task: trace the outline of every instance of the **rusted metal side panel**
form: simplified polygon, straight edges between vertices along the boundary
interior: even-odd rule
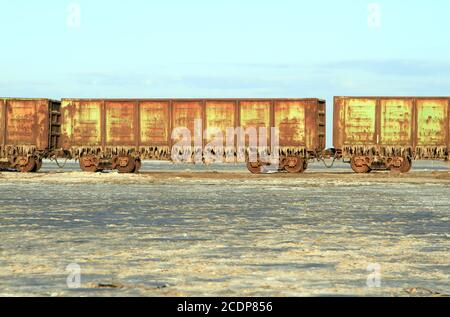
[[[417,135],[416,156],[422,158],[444,158],[447,156],[448,148],[448,99],[430,99],[422,98],[416,100],[417,122]]]
[[[37,123],[36,132],[36,142],[38,150],[45,150],[50,148],[49,140],[50,116],[51,108],[49,100],[40,100],[36,105],[37,109],[36,116],[36,125]]]
[[[170,119],[169,112],[169,101],[144,101],[140,103],[141,146],[170,146],[168,141],[170,136],[169,129],[169,123]]]
[[[450,98],[448,99],[447,116],[447,155],[446,159],[449,160],[450,160]]]
[[[377,102],[375,99],[365,98],[353,98],[345,101],[344,106],[344,145],[373,145],[377,143],[376,136],[376,112]]]
[[[447,100],[428,100],[417,100],[417,109],[418,131],[418,146],[446,146],[446,136],[447,114],[448,104]]]
[[[4,99],[0,99],[0,147],[3,149],[0,152],[0,155],[4,155],[4,153],[1,153],[4,150],[6,138],[6,103]]]
[[[344,140],[344,126],[345,122],[344,120],[345,116],[343,104],[344,104],[344,99],[340,97],[334,97],[333,112],[333,145],[335,149],[339,150],[343,150]]]
[[[149,159],[168,159],[170,154],[171,136],[171,102],[167,100],[165,101],[143,101],[139,102],[140,138],[139,147],[140,145],[140,151],[142,158]]]
[[[327,114],[326,103],[324,100],[321,100],[317,101],[317,107],[318,115],[317,113],[318,125],[318,136],[319,142],[316,150],[320,152],[321,152],[326,149],[326,118]]]
[[[137,122],[135,122],[136,112],[136,102],[132,101],[109,101],[105,103],[105,112],[106,144],[107,147],[114,147],[118,146],[127,147],[134,147],[138,138],[135,134],[135,129]]]
[[[202,111],[203,109],[201,101],[174,101],[173,104],[173,128],[186,128],[193,132],[194,130],[194,126],[195,120],[203,120],[203,115]]]
[[[72,144],[73,140],[73,114],[75,110],[74,102],[66,100],[61,101],[61,133],[60,142],[61,148],[65,150],[69,150]]]
[[[181,128],[186,128],[191,132],[193,139],[194,137],[195,120],[200,120],[203,124],[203,102],[199,100],[197,101],[174,101],[172,107],[173,107],[172,124],[172,129]],[[194,143],[194,140],[191,142]]]
[[[61,108],[62,116],[62,130],[61,141],[63,149],[77,152],[82,151],[93,152],[101,150],[102,140],[102,110],[103,102],[98,100],[93,101],[87,100],[80,101],[74,100],[63,100]],[[74,155],[78,155],[80,153],[73,153]]]
[[[48,146],[48,133],[49,105],[48,101],[42,100],[19,100],[14,99],[6,101],[6,139],[5,141],[6,145],[13,146],[29,147],[35,150],[46,150]]]
[[[380,116],[377,98],[353,97],[335,97],[334,130],[334,145],[337,150],[342,151],[343,157],[348,157],[355,154],[366,155],[376,152],[379,139],[379,118]]]
[[[310,151],[315,151],[318,147],[319,143],[318,114],[318,106],[317,102],[308,101],[305,108],[307,113],[306,120],[306,148]]]
[[[381,111],[381,122],[380,137],[379,141],[380,145],[389,146],[407,146],[412,147],[413,145],[413,107],[414,106],[413,99],[383,99],[380,101]]]
[[[306,136],[306,111],[309,111],[308,102],[298,101],[279,101],[275,103],[275,127],[279,127],[280,146],[285,147],[307,147]],[[309,119],[308,123],[310,123]]]
[[[268,133],[268,138],[269,140],[270,130],[271,107],[272,101],[252,101],[246,100],[240,102],[240,127],[246,130],[249,128],[255,128],[258,134],[260,128],[266,128]],[[249,145],[249,138],[246,134],[246,145]],[[269,145],[268,141],[266,145]]]
[[[236,101],[206,101],[205,107],[206,111],[206,121],[203,127],[207,130],[206,137],[206,142],[209,143],[218,138],[218,131],[220,131],[223,139],[223,145],[227,144],[226,143],[227,128],[235,128],[236,116]]]

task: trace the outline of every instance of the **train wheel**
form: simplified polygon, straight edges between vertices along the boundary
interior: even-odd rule
[[[249,171],[253,174],[261,174],[262,172],[262,167],[259,162],[253,162],[247,161],[247,167]]]
[[[408,173],[412,168],[412,160],[408,157],[395,157],[392,161],[390,168],[390,171],[394,173]]]
[[[407,157],[408,158],[404,158],[402,165],[400,168],[401,173],[407,173],[411,171],[412,167],[412,162],[411,158]]]
[[[351,166],[352,168],[355,173],[369,173],[371,172],[371,168],[367,165],[367,162],[365,157],[352,157],[351,162]]]
[[[285,170],[289,173],[302,173],[305,171],[305,167],[307,167],[307,163],[303,158],[299,157],[288,157],[285,162]]]
[[[118,157],[117,162],[117,169],[119,172],[120,173],[134,173],[136,169],[136,159],[130,156],[125,156],[121,157]]]
[[[36,170],[37,163],[35,158],[29,157],[30,158],[24,157],[19,157],[16,161],[16,169],[21,172],[24,173],[28,173],[35,172]]]
[[[80,158],[80,167],[82,171],[87,172],[93,173],[98,171],[98,158],[95,156],[84,156]]]

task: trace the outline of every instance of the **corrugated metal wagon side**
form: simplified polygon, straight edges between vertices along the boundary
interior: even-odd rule
[[[60,125],[60,102],[46,99],[21,99],[5,98],[0,100],[0,167],[5,168],[18,170],[22,172],[36,172],[42,167],[42,159],[52,156],[59,145]]]
[[[61,142],[64,153],[68,157],[79,159],[81,168],[86,171],[96,171],[104,169],[117,169],[121,172],[135,172],[139,170],[142,160],[171,160],[175,157],[184,157],[183,162],[209,163],[212,154],[226,162],[247,162],[250,171],[257,173],[266,164],[259,159],[264,155],[271,155],[273,137],[270,133],[272,127],[278,127],[280,139],[278,152],[280,156],[280,169],[299,173],[306,169],[308,160],[317,157],[325,147],[325,101],[317,99],[144,99],[140,100],[130,99],[119,100],[97,99],[62,99],[62,131]],[[267,140],[257,145],[257,160],[249,163],[249,136],[244,133],[245,137],[243,149],[238,146],[239,132],[251,128],[255,129],[266,128],[268,133]],[[192,133],[188,143],[180,143],[179,129],[186,129]],[[218,135],[222,136],[221,142],[217,143]],[[231,145],[227,142],[230,138],[234,141]],[[218,147],[224,150],[219,153]],[[230,129],[233,134],[229,136]]]
[[[449,128],[450,98],[446,97],[334,97],[334,146],[344,158],[349,160],[354,171],[360,173],[367,173],[374,169],[388,169],[398,172],[407,172],[412,168],[412,159],[448,159],[449,153]]]

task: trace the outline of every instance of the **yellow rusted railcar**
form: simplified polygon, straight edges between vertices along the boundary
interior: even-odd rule
[[[60,123],[60,102],[48,99],[0,98],[0,168],[7,169],[14,169],[24,172],[33,172],[39,170],[42,165],[42,159],[50,156],[59,145]]]
[[[242,158],[252,173],[259,173],[267,163],[261,159],[263,154],[272,155],[273,149],[272,145],[275,137],[279,138],[279,145],[276,150],[280,158],[279,168],[294,173],[303,172],[307,167],[308,160],[319,156],[325,146],[325,101],[318,99],[124,99],[62,99],[62,131],[61,142],[62,148],[69,157],[79,159],[81,168],[85,171],[96,171],[104,169],[117,169],[121,172],[134,172],[139,170],[142,159],[174,160],[174,156],[181,157],[188,151],[188,157],[184,156],[184,161],[199,162],[208,162],[211,153],[218,155],[217,147],[224,149],[221,155],[225,162],[237,162]],[[234,142],[230,145],[229,129],[248,131],[254,129],[260,133],[260,128],[267,128],[267,140],[262,141],[258,133],[257,160],[249,160],[249,151],[252,147],[248,135],[244,141],[243,153],[238,152],[243,149],[238,146],[239,134],[230,136]],[[180,146],[177,132],[180,128],[193,132],[189,143]],[[279,135],[270,134],[272,126],[279,129]]]
[[[334,97],[334,147],[343,158],[349,160],[354,171],[358,173],[367,173],[374,169],[388,169],[399,172],[408,172],[411,168],[413,159],[448,159],[450,144],[450,97]]]

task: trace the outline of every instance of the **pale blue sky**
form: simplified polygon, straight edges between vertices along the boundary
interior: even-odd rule
[[[63,1],[0,0],[0,96],[33,97],[317,97],[326,98],[331,116],[332,95],[450,95],[450,0],[419,1],[391,0],[387,1],[341,0],[296,1],[292,0],[265,1],[237,0],[211,1],[195,0],[183,1],[95,0]],[[78,3],[81,10],[80,27],[69,27],[67,23],[70,3]],[[368,27],[369,3],[379,4],[381,14],[380,27]],[[331,119],[327,124],[331,132]]]

